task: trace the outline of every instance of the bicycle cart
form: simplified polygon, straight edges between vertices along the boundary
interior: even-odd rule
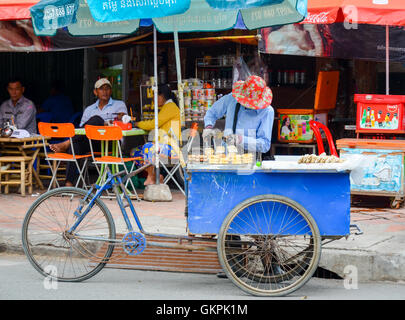
[[[24,250],[30,262],[42,274],[63,281],[82,281],[93,276],[109,263],[115,246],[121,246],[128,255],[141,254],[146,246],[159,246],[181,248],[189,250],[209,250],[213,247],[202,247],[179,241],[175,244],[160,242],[147,242],[145,236],[152,235],[164,238],[187,239],[201,239],[215,242],[219,260],[226,275],[234,284],[246,292],[257,296],[279,296],[288,294],[298,289],[310,279],[319,264],[322,241],[338,239],[350,235],[350,170],[326,164],[322,166],[290,166],[288,161],[272,161],[259,167],[237,168],[230,166],[208,166],[188,165],[185,171],[186,179],[186,209],[188,236],[160,234],[150,234],[144,230],[133,205],[124,188],[125,181],[138,171],[124,177],[124,172],[109,174],[106,182],[102,187],[95,186],[89,191],[73,188],[59,188],[45,193],[33,203],[24,220],[22,237]],[[117,239],[114,221],[109,210],[99,197],[108,188],[113,188],[122,211],[128,232],[122,237]],[[133,228],[126,211],[129,207],[138,228]]]

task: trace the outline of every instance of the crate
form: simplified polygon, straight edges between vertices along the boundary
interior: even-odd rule
[[[353,101],[357,103],[356,132],[359,133],[405,133],[405,124],[404,113],[405,95],[386,95],[364,94],[356,94]]]

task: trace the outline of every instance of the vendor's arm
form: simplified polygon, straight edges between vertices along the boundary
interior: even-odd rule
[[[3,108],[5,108],[5,103],[4,103],[0,105],[0,129],[3,126],[5,119],[3,116],[4,110],[3,112]]]
[[[178,108],[175,103],[168,103],[163,106],[161,110],[158,114],[158,126],[159,128],[165,123],[173,119],[173,120],[177,119],[179,113]],[[136,125],[137,127],[146,131],[150,131],[154,129],[155,129],[155,121],[153,118],[152,120],[148,120],[137,122]]]
[[[271,143],[272,131],[274,119],[274,111],[272,107],[265,109],[266,113],[261,120],[256,132],[256,137],[248,136],[244,135],[242,138],[242,142],[245,150],[253,152],[267,153],[270,149]]]
[[[214,127],[215,124],[217,120],[222,118],[226,113],[227,109],[229,105],[235,104],[235,100],[232,96],[232,94],[228,94],[216,101],[212,106],[206,113],[206,114],[204,118],[204,126],[207,127],[209,126]]]

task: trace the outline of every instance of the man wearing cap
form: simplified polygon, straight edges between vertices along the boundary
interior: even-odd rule
[[[92,116],[100,116],[107,123],[111,122],[117,117],[120,121],[124,114],[127,114],[127,108],[124,102],[120,100],[115,100],[111,98],[112,92],[112,88],[111,84],[108,79],[104,78],[100,78],[95,84],[94,93],[98,99],[95,103],[87,107],[84,112],[80,124],[81,128]]]
[[[121,120],[122,116],[127,113],[127,108],[124,102],[120,100],[115,100],[111,98],[112,92],[112,86],[108,79],[102,78],[95,83],[94,92],[95,96],[98,98],[96,102],[85,109],[80,124],[81,127],[88,125],[102,126],[112,122],[115,119]],[[90,152],[90,148],[88,140],[84,135],[78,135],[72,138],[75,154],[80,155],[86,154]],[[66,173],[66,186],[72,186],[78,177],[75,164],[68,161]],[[65,141],[57,144],[50,145],[50,149],[55,152],[67,152],[71,154],[72,152],[69,139]],[[94,145],[95,150],[100,150],[100,144]]]
[[[257,76],[251,76],[245,81],[238,81],[234,85],[231,93],[223,97],[214,103],[211,109],[208,110],[204,118],[205,128],[203,132],[203,138],[210,136],[215,136],[218,130],[213,128],[217,120],[225,116],[225,126],[224,135],[227,140],[234,144],[242,146],[244,150],[254,152],[267,153],[270,149],[273,123],[274,119],[274,111],[271,106],[272,98],[272,92],[263,79]]]
[[[11,79],[8,83],[7,90],[11,98],[2,103],[0,107],[0,126],[3,126],[6,121],[14,125],[19,129],[27,130],[31,134],[37,132],[36,119],[36,109],[34,103],[30,100],[24,97],[24,93],[25,89],[21,80],[16,78],[17,79]]]

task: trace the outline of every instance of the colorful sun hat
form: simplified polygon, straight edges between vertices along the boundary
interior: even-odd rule
[[[273,95],[271,89],[267,86],[265,81],[261,77],[252,75],[248,77],[245,81],[238,81],[233,85],[232,94],[235,99],[243,106],[247,108],[257,110],[264,109],[270,106],[272,101]]]

